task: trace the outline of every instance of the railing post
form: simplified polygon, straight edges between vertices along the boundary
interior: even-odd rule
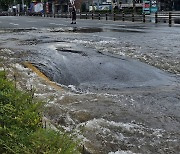
[[[145,13],[143,13],[143,20],[144,24],[146,21],[145,17]]]
[[[134,22],[134,13],[132,13],[132,22]]]
[[[155,16],[155,22],[157,25],[158,21],[158,15],[156,11]]]
[[[99,12],[99,21],[101,19],[100,14]]]
[[[86,20],[88,17],[87,16],[87,12],[86,15]]]
[[[93,16],[93,12],[92,15],[92,21],[94,17]]]
[[[122,16],[122,21],[125,21],[125,16],[123,11]]]
[[[81,11],[80,13],[80,20],[81,18]]]
[[[107,12],[106,15],[106,20],[108,20],[107,16]]]
[[[114,12],[114,22],[116,19],[116,14]]]
[[[169,12],[169,27],[171,27],[172,23],[172,14],[173,13]]]

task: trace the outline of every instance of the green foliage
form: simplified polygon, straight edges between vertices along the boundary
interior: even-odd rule
[[[0,153],[8,154],[15,153],[40,153],[55,154],[53,153],[74,154],[79,152],[76,149],[77,145],[69,136],[63,133],[57,132],[53,130],[47,130],[42,128],[42,109],[43,103],[39,101],[34,100],[32,92],[22,92],[16,89],[14,83],[7,80],[5,71],[0,71]]]
[[[2,11],[7,11],[9,7],[14,5],[21,4],[22,4],[22,0],[14,0],[16,1],[12,0],[0,0],[0,9],[4,10]],[[31,2],[31,0],[24,0],[24,4],[28,5],[28,7]]]
[[[82,3],[81,8],[81,12],[87,12],[86,5],[85,3]]]
[[[123,11],[125,14],[132,14],[133,12],[136,14],[142,14],[142,8],[136,8],[135,12],[134,11],[132,7],[130,8],[124,8]]]
[[[76,154],[80,153],[77,150],[77,145],[69,135],[60,132],[56,132],[54,131],[49,129],[49,130],[40,129],[34,133],[30,136],[30,142],[33,146],[32,145],[33,149],[35,149],[37,150],[32,152],[38,153],[42,153],[45,151],[49,151],[49,153],[56,154]]]

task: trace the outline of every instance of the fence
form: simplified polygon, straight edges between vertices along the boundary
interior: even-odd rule
[[[133,14],[118,13],[120,14],[114,13],[92,13],[86,12],[88,13],[81,13],[77,14],[77,18],[82,19],[102,20],[106,20],[121,21],[142,22],[144,23],[148,22],[152,22],[157,24],[160,23],[166,23],[170,26],[172,26],[174,24],[180,24],[180,13],[172,12],[160,12],[150,15],[141,14],[137,14],[131,13]],[[53,14],[55,15],[49,14],[44,15],[48,17],[61,18],[71,18],[71,14],[69,13],[65,13],[63,14]]]
[[[102,20],[106,20],[121,21],[141,22],[145,23],[150,22],[157,23],[155,24],[162,23],[166,23],[170,26],[174,25],[175,24],[180,24],[180,12],[160,12],[153,14],[149,15],[141,14],[136,14],[132,13],[132,14],[118,13],[102,13],[82,12],[84,13],[79,13],[77,14],[77,18],[82,19]],[[32,14],[19,13],[15,15],[24,15],[41,16],[46,17],[63,18],[71,18],[71,14],[69,13],[64,13],[54,14],[50,13],[42,14],[40,13]],[[11,15],[13,14],[8,14]]]

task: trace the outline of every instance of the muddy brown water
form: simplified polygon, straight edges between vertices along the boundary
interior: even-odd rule
[[[180,150],[180,98],[178,69],[179,63],[179,52],[176,40],[173,45],[165,43],[165,39],[156,44],[157,35],[155,30],[149,32],[137,34],[136,32],[122,33],[118,36],[117,32],[104,32],[84,33],[82,36],[82,32],[51,32],[51,30],[41,29],[42,33],[35,30],[32,32],[14,31],[14,33],[4,33],[1,38],[1,48],[10,50],[0,50],[1,57],[9,57],[11,62],[18,62],[29,61],[41,70],[51,79],[58,82],[64,86],[64,92],[53,93],[55,99],[47,104],[46,109],[45,116],[51,120],[57,126],[59,125],[67,131],[73,132],[81,138],[87,150],[91,153],[103,154],[111,152],[138,153],[146,154],[159,153],[173,153],[178,154]],[[88,68],[92,69],[93,64],[101,66],[105,60],[101,61],[102,56],[108,58],[115,65],[109,71],[111,75],[115,66],[121,67],[116,61],[122,61],[122,66],[129,60],[126,56],[136,59],[133,64],[133,68],[140,67],[141,63],[137,62],[137,59],[154,66],[158,66],[161,70],[145,64],[147,78],[152,79],[151,84],[142,86],[128,83],[128,86],[117,85],[118,81],[111,84],[110,78],[105,76],[103,84],[99,84],[102,73],[98,77],[98,82],[88,84],[78,87],[80,84],[79,78],[74,78],[72,73],[73,61],[76,67],[78,62],[87,62],[93,55],[98,62],[88,63]],[[148,69],[156,72],[164,79],[154,82],[157,78],[152,78],[152,73],[148,74]],[[137,39],[140,34],[146,38],[146,41],[138,42]],[[92,77],[98,71],[92,72],[88,74],[87,69],[84,74],[90,76],[92,81]],[[119,69],[114,70],[114,82],[120,77],[116,74]],[[169,41],[176,38],[180,35],[175,35],[169,36]],[[85,63],[79,63],[79,67],[85,68]],[[164,36],[164,28],[158,35]],[[76,76],[80,75],[82,70],[77,70]],[[66,62],[71,61],[72,63],[68,68]],[[59,80],[64,76],[63,83]],[[87,82],[83,77],[81,81]],[[131,33],[131,41],[128,40]],[[71,70],[68,74],[67,68]],[[137,72],[142,69],[137,70],[132,70]],[[167,72],[170,70],[174,74]],[[165,50],[167,54],[163,54]],[[136,81],[139,79],[137,75]],[[173,51],[170,50],[173,46]],[[167,63],[169,64],[166,70]],[[43,92],[48,94],[48,91]],[[162,50],[162,43],[164,45]]]

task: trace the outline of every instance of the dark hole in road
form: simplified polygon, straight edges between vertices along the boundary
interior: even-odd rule
[[[16,32],[26,32],[34,30],[37,30],[34,28],[27,28],[23,29],[25,28],[21,28],[19,29],[14,29],[11,31]]]
[[[45,37],[46,38],[35,39],[37,38],[32,39],[28,39],[26,40],[20,41],[19,45],[35,45],[45,43],[52,43],[61,42],[65,42],[61,40],[52,40],[54,39],[50,40],[49,40],[48,36],[47,38]],[[43,40],[44,39],[46,40]]]
[[[42,42],[42,40],[34,39],[26,39],[28,40],[20,41],[20,44],[18,45],[34,45],[38,44]]]
[[[134,29],[136,30],[132,29],[128,29],[122,28],[124,29],[109,29],[106,31],[119,32],[125,32],[128,33],[126,32],[135,33],[145,33],[145,31]]]
[[[87,56],[87,54],[81,51],[74,50],[66,49],[58,48],[55,50],[62,52],[70,53],[81,54],[83,56]]]
[[[72,29],[73,32],[82,33],[90,33],[103,32],[103,29],[101,28],[94,28],[96,27],[93,28],[89,27],[85,27],[81,28],[73,27],[73,31]]]
[[[85,27],[81,28],[73,27],[73,30],[70,30],[70,31],[78,33],[90,33],[103,32],[107,31],[116,32],[128,32],[133,33],[131,32],[136,33],[144,33],[146,32],[141,30],[130,28],[121,28],[117,29],[109,28],[105,29],[107,28],[95,28]]]
[[[139,31],[139,27],[135,28],[137,27],[131,27],[127,28],[129,27],[113,28],[106,28],[90,27],[72,27],[72,30],[71,28],[67,28],[59,30],[56,30],[54,29],[49,32],[67,32],[82,33],[90,33],[105,32],[129,32],[133,33],[131,32],[136,33],[144,33],[146,32],[141,29]]]
[[[6,29],[7,31],[16,32],[26,32],[34,30],[38,30],[34,28],[18,28],[16,29]]]

